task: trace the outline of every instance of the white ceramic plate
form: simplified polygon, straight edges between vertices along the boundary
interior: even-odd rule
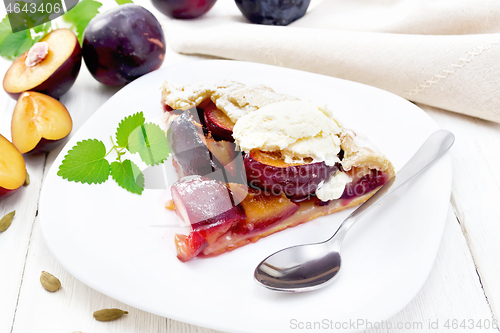
[[[444,226],[451,188],[451,158],[447,156],[355,225],[345,240],[343,250],[343,266],[336,282],[322,289],[304,294],[282,294],[269,291],[257,285],[253,279],[254,267],[266,256],[286,246],[323,240],[332,234],[350,210],[317,219],[217,257],[182,263],[176,258],[173,242],[173,234],[179,230],[179,218],[162,207],[167,190],[149,189],[140,196],[128,193],[111,180],[101,185],[86,185],[69,182],[57,176],[58,167],[69,149],[82,139],[98,138],[110,148],[109,138],[122,118],[142,110],[147,121],[157,121],[162,114],[159,88],[165,79],[181,84],[207,78],[225,78],[248,83],[261,83],[271,86],[278,92],[289,93],[319,104],[326,104],[343,119],[344,124],[364,134],[390,158],[399,170],[437,125],[420,109],[406,100],[376,88],[329,77],[276,67],[235,61],[204,61],[166,68],[147,75],[126,86],[102,106],[71,139],[55,161],[46,179],[42,191],[40,213],[43,235],[52,253],[69,272],[85,284],[115,299],[152,313],[193,324],[230,332],[285,332],[310,327],[326,331],[337,328],[345,331],[362,330],[368,322],[373,324],[389,318],[405,307],[421,288],[431,269],[438,249]]]

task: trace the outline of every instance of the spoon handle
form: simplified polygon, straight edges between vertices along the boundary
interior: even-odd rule
[[[451,132],[444,130],[438,130],[429,136],[428,138],[419,149],[397,174],[396,176],[392,178],[370,198],[347,217],[342,223],[336,232],[327,242],[339,248],[343,239],[352,225],[364,215],[368,211],[393,193],[412,178],[419,174],[431,165],[437,160],[453,145],[455,138]]]

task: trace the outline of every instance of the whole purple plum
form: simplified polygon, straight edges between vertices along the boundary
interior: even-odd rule
[[[242,13],[250,22],[259,24],[272,25],[278,25],[282,26],[287,25],[300,18],[305,14],[310,3],[310,0],[235,0],[236,4]]]
[[[181,19],[190,19],[198,17],[204,14],[210,10],[213,6],[217,0],[152,0],[153,5],[163,14],[169,17]]]
[[[85,31],[82,52],[86,65],[95,79],[104,84],[116,86],[126,84],[143,75],[159,68],[163,62],[166,49],[166,45],[162,29],[154,15],[144,8],[134,4],[125,4],[98,15],[90,21]]]

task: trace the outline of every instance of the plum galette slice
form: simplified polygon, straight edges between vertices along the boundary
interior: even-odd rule
[[[394,175],[394,168],[389,160],[364,138],[343,127],[326,107],[320,107],[292,96],[274,92],[271,88],[260,85],[250,85],[224,80],[211,80],[180,87],[166,82],[162,90],[162,103],[166,112],[167,134],[173,157],[173,162],[180,179],[170,188],[176,213],[191,227],[187,235],[176,235],[175,242],[179,260],[187,261],[199,256],[213,256],[229,251],[295,225],[360,204],[365,201]]]

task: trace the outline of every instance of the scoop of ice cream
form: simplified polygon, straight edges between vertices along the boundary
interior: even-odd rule
[[[259,149],[263,151],[281,151],[287,163],[301,162],[305,158],[312,158],[314,162],[324,162],[328,165],[333,165],[339,161],[337,154],[340,152],[340,143],[339,134],[341,128],[328,112],[309,102],[301,101],[284,101],[267,105],[240,118],[236,123],[233,129],[233,137],[242,150],[247,152],[253,149]]]

